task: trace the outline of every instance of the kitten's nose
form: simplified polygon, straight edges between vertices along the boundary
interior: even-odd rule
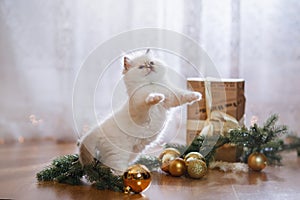
[[[153,70],[155,68],[151,65],[149,65],[150,70]]]
[[[148,64],[145,66],[150,69],[152,72],[154,68],[152,65]]]

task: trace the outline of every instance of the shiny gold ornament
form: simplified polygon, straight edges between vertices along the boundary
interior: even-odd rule
[[[187,158],[189,159],[184,159],[185,161],[186,167],[188,167],[189,163],[194,160],[198,160],[200,159],[192,158]]]
[[[170,162],[169,169],[169,173],[173,176],[181,176],[186,173],[186,168],[185,161],[181,158],[177,158],[175,159]]]
[[[124,173],[123,176],[124,189],[124,193],[131,193],[129,192],[139,193],[145,190],[150,186],[151,180],[151,174],[149,170],[148,170],[146,166],[139,164],[138,164],[130,166]]]
[[[261,153],[255,152],[251,154],[250,155],[248,158],[248,165],[252,170],[256,171],[260,171],[264,169],[267,165],[267,159],[265,155]]]
[[[161,168],[163,171],[168,173],[169,171],[169,166],[170,162],[180,156],[180,152],[177,149],[173,148],[169,148],[165,149],[160,155],[159,158],[161,162]]]
[[[165,156],[163,155],[170,154],[175,155],[177,157],[181,156],[180,155],[180,153],[177,149],[173,148],[166,148],[166,150],[165,148],[159,156],[159,159],[162,160],[162,158]]]
[[[124,190],[123,188],[125,194],[128,194],[132,192],[132,190],[130,186],[124,186]]]
[[[191,159],[191,157],[188,161],[187,171],[189,176],[192,178],[198,179],[204,177],[202,176],[206,175],[207,171],[207,167],[205,162],[201,160],[195,159]]]
[[[184,158],[185,163],[187,160],[191,158],[201,160],[205,162],[205,159],[203,155],[198,152],[192,152],[188,153]]]
[[[166,163],[162,163],[161,166],[161,170],[167,173],[169,172],[169,162],[164,162]],[[174,157],[174,159],[175,159],[175,158]]]
[[[179,157],[178,156],[177,154],[173,154],[169,153],[171,154],[165,154],[162,159],[161,164],[161,168],[163,171],[168,173],[169,172],[169,168],[170,162]]]

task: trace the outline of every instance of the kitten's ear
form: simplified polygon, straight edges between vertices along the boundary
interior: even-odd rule
[[[124,57],[124,69],[127,70],[131,67],[131,61],[128,57]]]
[[[149,56],[150,57],[155,57],[155,55],[156,57],[155,52],[152,52],[154,51],[149,49],[151,48],[148,48],[145,53],[145,55]]]

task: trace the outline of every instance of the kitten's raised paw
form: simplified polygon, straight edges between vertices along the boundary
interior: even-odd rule
[[[187,101],[187,102],[191,103],[201,100],[202,96],[201,93],[197,92],[192,92],[190,93],[185,95],[185,97]]]
[[[163,101],[164,101],[165,97],[163,94],[159,93],[150,93],[146,99],[145,102],[149,105],[154,105],[159,103]]]

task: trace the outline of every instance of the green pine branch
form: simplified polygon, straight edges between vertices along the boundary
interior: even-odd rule
[[[233,143],[244,147],[245,149],[242,157],[242,161],[246,162],[249,155],[254,152],[261,152],[265,154],[268,159],[269,163],[274,164],[280,164],[281,158],[278,153],[283,147],[283,142],[279,140],[279,137],[286,134],[288,130],[286,125],[275,125],[278,121],[278,115],[272,114],[266,121],[262,128],[255,124],[248,129],[245,127],[238,129],[234,129],[229,132],[229,140]]]
[[[78,155],[76,154],[74,155],[68,155],[60,157],[57,158],[52,161],[52,164],[45,169],[40,172],[36,175],[38,181],[55,181],[61,183],[65,183],[73,185],[77,185],[81,183],[81,180],[80,180],[84,173],[82,169],[82,167],[78,160]]]
[[[256,124],[248,128],[244,127],[239,128],[230,130],[228,136],[220,136],[216,144],[212,148],[211,144],[214,144],[214,142],[210,143],[209,140],[215,141],[215,138],[210,139],[211,136],[206,137],[202,136],[196,136],[190,145],[182,155],[183,158],[187,153],[194,151],[197,152],[206,152],[207,148],[212,150],[205,156],[208,165],[209,162],[213,157],[216,149],[222,146],[227,143],[234,144],[238,146],[243,147],[244,151],[241,159],[243,162],[247,162],[247,159],[250,154],[254,152],[261,152],[265,154],[271,164],[280,164],[281,158],[279,152],[286,148],[283,143],[283,141],[279,140],[280,137],[288,132],[287,126],[283,125],[277,125],[278,119],[278,115],[272,114],[266,121],[262,127],[260,127]]]
[[[79,161],[78,153],[73,155],[67,155],[54,159],[50,166],[40,172],[36,175],[38,182],[49,181],[53,181],[61,183],[64,183],[72,185],[78,185],[82,184],[82,177],[84,176],[98,189],[102,190],[107,189],[115,191],[123,191],[123,181],[121,176],[114,175],[111,169],[107,167],[100,163],[96,165],[88,165],[83,168]]]
[[[97,189],[102,190],[109,189],[107,190],[120,191],[118,192],[122,191],[124,186],[123,183],[122,177],[117,175],[114,175],[112,169],[99,163],[96,166],[90,165],[85,166],[84,169],[85,172],[88,180],[95,185]]]
[[[217,138],[213,136],[213,137],[208,136],[208,137],[197,135],[192,142],[181,155],[182,158],[186,157],[184,156],[191,152],[198,152],[204,155],[206,162],[207,165],[209,165],[209,162],[212,161],[215,153],[216,149],[224,145],[225,144],[230,142],[228,138],[223,136],[220,136]],[[217,143],[216,141],[217,139]]]
[[[157,171],[160,167],[161,164],[158,158],[154,156],[144,155],[142,157],[141,155],[135,163],[136,164],[140,164],[144,165],[151,171]]]
[[[182,154],[187,150],[188,146],[186,145],[179,144],[175,143],[169,143],[165,145],[164,148],[173,148],[177,149],[180,153],[181,154]]]

